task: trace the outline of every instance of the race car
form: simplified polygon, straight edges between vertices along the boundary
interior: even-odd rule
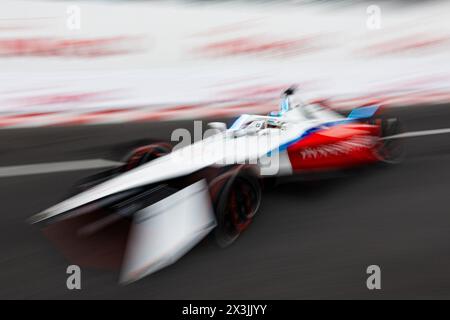
[[[379,162],[394,163],[401,159],[402,149],[398,139],[387,139],[400,133],[402,129],[399,119],[384,117],[379,105],[367,105],[355,109],[345,116],[320,103],[304,103],[296,101],[295,88],[289,88],[282,95],[279,109],[267,115],[241,115],[228,128],[225,123],[211,122],[203,139],[188,145],[181,144],[155,143],[139,147],[128,155],[120,166],[84,179],[75,187],[75,195],[31,217],[30,221],[43,226],[44,233],[58,245],[68,258],[80,264],[100,267],[111,266],[121,268],[120,282],[128,284],[175,262],[211,232],[219,245],[223,247],[230,245],[249,227],[260,207],[263,189],[277,179],[284,177],[331,171]]]

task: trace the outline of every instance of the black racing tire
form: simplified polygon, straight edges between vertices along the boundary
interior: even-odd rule
[[[376,120],[380,127],[381,128],[380,137],[376,147],[376,152],[378,157],[382,163],[391,164],[395,164],[400,163],[404,159],[405,153],[404,147],[402,139],[396,136],[404,132],[404,128],[401,122],[398,118],[381,118]]]
[[[259,179],[250,173],[244,171],[240,171],[224,179],[223,183],[220,184],[213,199],[213,203],[218,224],[214,231],[215,240],[218,245],[223,248],[230,245],[248,228],[259,209],[262,196],[261,191],[261,187]]]

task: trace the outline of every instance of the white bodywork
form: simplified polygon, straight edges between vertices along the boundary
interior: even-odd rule
[[[30,222],[34,223],[42,221],[113,194],[130,189],[189,174],[206,167],[214,165],[220,165],[246,162],[260,165],[269,163],[268,153],[275,151],[282,145],[299,138],[306,130],[328,122],[341,120],[345,118],[330,110],[314,105],[308,105],[295,108],[278,117],[247,115],[241,116],[231,128],[227,130],[182,148],[176,149],[171,153],[107,181],[62,202],[32,217]],[[283,154],[274,159],[276,168],[267,167],[267,175],[289,173],[289,165]],[[260,120],[277,122],[281,125],[276,128],[262,128],[253,132],[252,124]],[[263,169],[259,171],[264,175]],[[245,127],[246,123],[251,125]]]

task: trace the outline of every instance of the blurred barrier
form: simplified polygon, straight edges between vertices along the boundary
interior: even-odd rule
[[[268,102],[278,97],[282,89],[293,83],[299,84],[305,100],[326,99],[337,108],[349,108],[375,99],[391,105],[399,105],[450,101],[450,63],[448,59],[450,48],[450,25],[446,22],[450,15],[450,4],[444,3],[396,8],[382,2],[381,29],[371,31],[366,22],[369,17],[366,6],[361,4],[337,10],[313,6],[291,6],[287,3],[264,5],[228,3],[209,5],[174,3],[128,2],[109,3],[4,0],[0,6],[0,120],[0,127],[112,122],[201,117],[246,112],[264,112],[268,109],[276,109],[276,102],[271,108]]]

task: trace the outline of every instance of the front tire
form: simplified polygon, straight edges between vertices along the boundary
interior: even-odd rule
[[[261,188],[259,180],[251,174],[244,172],[239,172],[226,180],[219,188],[214,204],[218,225],[215,230],[214,234],[217,244],[221,247],[226,247],[232,244],[239,236],[243,232],[249,227],[260,206],[261,200]]]

